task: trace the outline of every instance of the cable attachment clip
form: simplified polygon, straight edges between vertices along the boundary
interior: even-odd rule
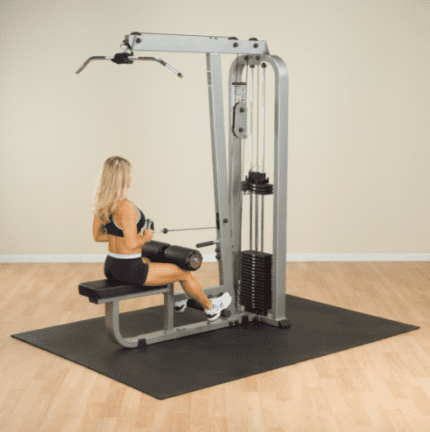
[[[117,64],[133,64],[133,60],[131,60],[128,58],[134,54],[122,53],[117,53],[111,61]]]
[[[130,46],[129,40],[129,36],[127,35],[126,34],[125,38],[121,44],[120,47],[125,53],[127,50],[131,52],[131,55],[134,55],[132,46]],[[140,33],[135,32],[131,34],[134,35],[140,35]],[[133,45],[134,47],[134,42]]]

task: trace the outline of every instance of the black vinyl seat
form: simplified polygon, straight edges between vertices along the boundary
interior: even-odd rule
[[[106,279],[94,281],[79,283],[79,294],[88,297],[90,302],[95,303],[100,303],[100,300],[104,300],[119,297],[138,295],[140,296],[157,294],[166,292],[169,288],[168,285],[152,286],[148,286],[136,284],[126,284],[122,282],[112,281]]]

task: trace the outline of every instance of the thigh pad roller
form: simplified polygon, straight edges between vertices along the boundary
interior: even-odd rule
[[[148,241],[142,248],[142,257],[148,258],[151,262],[162,263],[172,263],[185,270],[190,271],[194,271],[200,268],[203,261],[203,258],[200,252],[192,249],[156,241]]]

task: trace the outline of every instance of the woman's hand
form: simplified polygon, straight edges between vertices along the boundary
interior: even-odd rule
[[[144,236],[148,238],[147,242],[148,241],[151,241],[154,235],[154,231],[150,229],[146,229],[146,227],[142,232],[142,237]]]

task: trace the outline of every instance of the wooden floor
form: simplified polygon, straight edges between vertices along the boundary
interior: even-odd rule
[[[287,263],[287,292],[293,295],[422,327],[414,331],[373,343],[236,381],[162,401],[156,399],[67,360],[12,338],[12,334],[104,316],[104,307],[90,303],[86,297],[78,295],[78,283],[85,281],[104,279],[102,264],[0,264],[0,323],[1,327],[0,372],[0,431],[78,432],[82,431],[227,432],[313,432],[430,431],[430,265],[424,262],[378,263]],[[195,275],[203,288],[218,284],[218,268],[216,263],[205,263]],[[162,304],[163,299],[161,295],[121,301],[121,312]],[[177,283],[174,291],[182,289]]]

